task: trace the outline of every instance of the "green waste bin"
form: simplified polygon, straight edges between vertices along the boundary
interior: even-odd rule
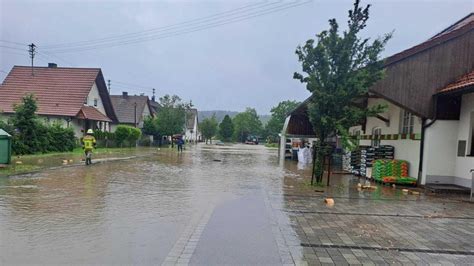
[[[11,135],[10,135],[6,132],[4,130],[0,129],[0,164],[9,164],[11,161]]]

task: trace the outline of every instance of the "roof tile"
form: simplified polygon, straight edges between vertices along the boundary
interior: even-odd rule
[[[463,89],[469,86],[474,86],[474,71],[471,72],[466,74],[462,76],[456,80],[440,90],[439,91],[438,93],[442,93],[455,92]]]
[[[82,119],[86,119],[98,121],[112,122],[112,120],[103,114],[98,110],[94,107],[90,106],[83,106],[77,115],[78,118]]]
[[[97,77],[100,72],[100,68],[62,68],[34,67],[34,77],[31,72],[31,67],[21,66],[14,66],[0,87],[0,110],[7,112],[13,112],[13,105],[21,102],[22,97],[31,93],[38,99],[38,114],[47,115],[76,116],[83,106],[84,102],[90,91]]]

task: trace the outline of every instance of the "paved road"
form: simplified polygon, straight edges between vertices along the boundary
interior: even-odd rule
[[[449,197],[404,195],[401,190],[387,187],[371,191],[357,191],[358,179],[351,176],[335,175],[331,181],[331,187],[322,190],[308,187],[309,167],[291,162],[279,162],[276,151],[259,146],[236,145],[228,147],[198,145],[178,155],[175,151],[162,150],[147,157],[104,163],[91,166],[57,169],[25,176],[0,179],[0,264],[108,264],[173,265],[178,264],[207,265],[240,264],[253,265],[310,264],[433,264],[473,264],[474,257],[474,205]],[[336,205],[327,207],[323,201],[326,196],[334,197]]]

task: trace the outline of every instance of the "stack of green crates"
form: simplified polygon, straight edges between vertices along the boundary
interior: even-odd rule
[[[373,164],[372,174],[372,178],[378,181],[381,181],[384,176],[385,172],[385,160],[375,160]]]
[[[386,160],[380,159],[374,161],[373,165],[372,176],[376,181],[383,181],[387,177],[392,177],[388,179],[396,180],[393,183],[402,184],[416,184],[416,179],[408,176],[408,162],[403,160]]]

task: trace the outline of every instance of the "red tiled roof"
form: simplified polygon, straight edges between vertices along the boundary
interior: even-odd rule
[[[22,97],[27,94],[33,93],[38,100],[38,114],[47,115],[76,116],[83,106],[83,104],[100,72],[100,68],[66,68],[60,67],[56,68],[38,67],[34,67],[34,76],[32,76],[31,67],[21,66],[14,66],[0,87],[0,109],[6,113],[13,112],[13,104],[17,104],[21,102]]]
[[[100,121],[112,122],[112,120],[103,114],[98,110],[95,108],[91,106],[83,106],[79,112],[76,117],[80,118],[81,119],[87,119],[91,120]]]
[[[474,86],[474,71],[462,76],[456,80],[452,83],[441,89],[438,93],[445,93],[458,91],[465,88],[469,86]]]

